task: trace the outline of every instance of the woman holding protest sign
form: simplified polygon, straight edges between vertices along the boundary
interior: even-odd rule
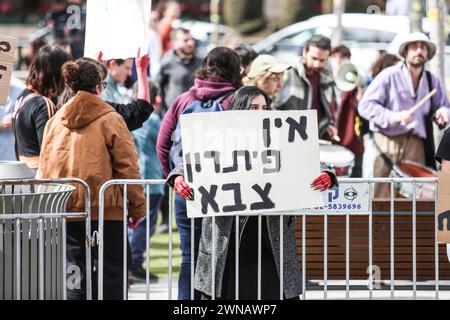
[[[180,95],[168,110],[162,122],[157,143],[157,151],[163,173],[167,177],[171,171],[181,160],[180,153],[181,142],[179,132],[179,119],[181,114],[189,112],[207,112],[220,111],[227,108],[235,91],[241,86],[240,61],[239,57],[234,50],[223,47],[218,47],[211,50],[203,61],[202,66],[197,72],[194,86],[188,91]],[[180,244],[182,255],[178,285],[178,300],[184,300],[190,299],[191,275],[191,219],[187,219],[186,204],[185,199],[179,195],[175,196],[175,215],[180,237]],[[201,229],[201,219],[195,219],[194,228],[194,257],[196,260]],[[196,297],[200,296],[197,292]]]
[[[203,293],[202,298],[211,299],[212,289],[212,262],[211,253],[214,249],[215,281],[215,294],[218,299],[235,299],[235,242],[236,232],[240,233],[239,252],[239,299],[257,299],[258,271],[258,229],[261,228],[261,296],[262,300],[279,299],[280,295],[279,279],[280,253],[280,218],[276,216],[261,216],[261,226],[257,216],[239,216],[238,231],[236,231],[236,218],[230,217],[216,216],[215,221],[215,230],[213,238],[211,217],[203,219],[199,253],[195,274],[195,288]],[[283,252],[284,256],[284,279],[283,286],[285,299],[297,299],[302,292],[301,281],[301,273],[297,265],[294,221],[296,216],[284,216],[283,236],[284,242]],[[269,101],[267,95],[261,90],[255,86],[241,87],[234,95],[227,110],[267,110]],[[170,174],[166,182],[182,197],[191,201],[195,195],[184,179],[184,171],[183,166],[181,162]],[[316,190],[324,191],[336,185],[338,181],[332,172],[324,171],[310,186]]]

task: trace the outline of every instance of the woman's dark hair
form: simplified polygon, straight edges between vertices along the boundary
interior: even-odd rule
[[[229,81],[234,87],[238,88],[242,86],[242,80],[240,72],[240,60],[238,54],[233,50],[229,48],[223,47],[216,47],[210,51],[203,61],[202,66],[197,72],[195,76],[203,80],[209,77],[220,77],[224,79]]]
[[[30,68],[30,72],[26,82],[30,86],[40,94],[47,97],[55,97],[61,94],[64,89],[64,83],[61,71],[63,64],[72,59],[70,58],[72,57],[59,47],[46,45],[40,49],[31,64]]]
[[[375,62],[372,67],[371,70],[372,77],[375,78],[380,72],[386,68],[394,65],[400,61],[400,59],[396,56],[392,54],[384,53],[375,61]]]
[[[266,93],[257,87],[255,86],[243,86],[235,92],[231,101],[227,109],[228,110],[249,110],[252,101],[256,96],[262,95],[266,101],[266,105],[269,106],[269,99]]]
[[[63,75],[66,83],[69,88],[75,93],[81,90],[92,93],[96,94],[96,86],[100,84],[103,79],[103,75],[100,71],[98,64],[95,62],[84,59],[79,59],[74,62],[67,62],[63,65],[62,70]]]
[[[254,59],[258,56],[258,53],[254,50],[249,45],[243,44],[241,44],[234,48],[240,59],[241,63],[241,66],[245,69],[248,65],[252,63]]]

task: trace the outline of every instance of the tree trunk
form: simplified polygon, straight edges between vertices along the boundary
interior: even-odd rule
[[[410,31],[413,32],[422,32],[422,19],[425,13],[424,10],[424,4],[422,0],[411,0],[410,7],[410,12],[409,16],[410,20]]]
[[[249,33],[255,31],[257,31],[265,26],[265,22],[263,16],[263,0],[224,0],[224,16],[225,24],[233,28],[242,33]]]
[[[428,0],[428,17],[431,22],[430,39],[436,44],[437,50],[436,55],[430,63],[431,71],[438,76],[439,79],[445,84],[445,42],[446,38],[444,25],[444,21],[445,7],[444,0]]]
[[[227,25],[231,27],[236,27],[245,21],[245,10],[247,3],[251,0],[224,0],[223,10],[224,12],[224,20]]]
[[[321,1],[291,0],[284,0],[284,12],[283,17],[280,22],[281,27],[285,26],[301,21],[305,20],[315,15],[321,14],[319,10]]]

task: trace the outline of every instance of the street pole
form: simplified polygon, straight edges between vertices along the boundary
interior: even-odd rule
[[[437,48],[436,54],[434,58],[430,61],[430,71],[436,75],[440,79],[443,84],[445,84],[445,39],[446,37],[444,23],[445,5],[444,0],[428,0],[428,18],[430,22],[430,37],[431,41],[435,43]]]
[[[342,15],[345,11],[345,0],[333,0],[333,13],[335,14],[337,22],[336,27],[333,33],[332,40],[331,38],[332,45],[333,47],[338,45],[341,43],[342,37]]]
[[[444,14],[445,7],[444,0],[428,0],[428,18],[430,22],[430,39],[435,43],[437,48],[435,57],[430,61],[430,71],[438,77],[444,85],[445,89],[445,61],[444,56],[445,52],[445,37],[446,37],[444,29]],[[439,130],[437,125],[433,123],[434,131],[434,137],[435,147],[437,147],[443,136],[443,132]]]
[[[410,21],[410,32],[422,32],[422,19],[424,15],[424,13],[423,0],[411,0],[410,7],[409,15]]]
[[[220,0],[211,0],[210,3],[210,20],[215,26],[213,34],[211,36],[211,41],[214,46],[218,46],[219,45],[219,41],[218,30],[220,21],[219,8]]]

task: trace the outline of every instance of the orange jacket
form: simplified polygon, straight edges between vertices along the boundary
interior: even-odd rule
[[[83,91],[79,91],[73,98],[66,103],[46,125],[40,155],[40,177],[45,178],[64,178],[73,177],[82,179],[88,183],[91,193],[92,218],[98,220],[99,190],[106,181],[113,179],[140,179],[136,148],[131,135],[122,117],[110,106],[94,94]],[[105,220],[112,220],[119,221],[123,220],[123,193],[117,184],[108,188],[105,194]],[[128,201],[128,214],[136,218],[142,217],[145,213],[145,200],[142,186],[127,186]],[[84,212],[84,193],[78,185],[76,190],[69,200],[67,210],[71,212]]]

